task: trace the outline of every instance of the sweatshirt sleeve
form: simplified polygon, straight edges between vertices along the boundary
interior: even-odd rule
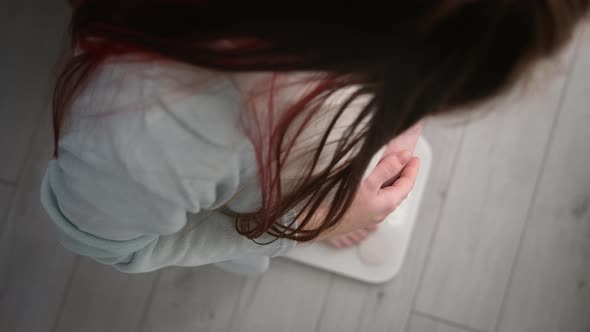
[[[215,209],[225,204],[237,212],[253,212],[259,207],[260,195],[254,176],[256,171],[253,147],[237,127],[240,108],[239,97],[232,93],[231,81],[224,80],[199,88],[199,93],[165,94],[156,86],[149,94],[156,97],[149,103],[132,103],[133,107],[108,114],[92,112],[93,103],[81,104],[80,108],[87,110],[73,117],[67,132],[60,140],[59,158],[50,162],[42,187],[42,203],[57,226],[62,244],[69,249],[126,272],[146,272],[166,266],[195,266],[233,259],[246,255],[274,256],[283,254],[296,243],[285,239],[274,240],[268,236],[257,239],[258,243],[272,242],[264,245],[256,243],[237,233],[232,218],[220,213]],[[292,221],[293,213],[289,213],[281,220],[287,224]],[[120,84],[119,89],[131,89]]]

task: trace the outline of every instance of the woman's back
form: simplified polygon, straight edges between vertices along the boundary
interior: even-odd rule
[[[260,207],[260,199],[256,180],[257,168],[253,147],[239,127],[243,101],[237,83],[229,76],[170,61],[147,62],[126,58],[117,58],[108,62],[95,74],[74,104],[59,144],[59,158],[50,163],[43,191],[43,202],[60,228],[64,243],[76,252],[94,257],[128,271],[142,271],[160,267],[162,263],[146,256],[139,264],[130,264],[134,252],[152,243],[149,255],[162,250],[160,237],[174,234],[186,228],[181,236],[190,242],[190,253],[175,249],[182,243],[169,241],[170,249],[156,255],[179,255],[166,258],[167,263],[196,265],[195,260],[204,259],[210,262],[237,255],[247,247],[272,255],[291,245],[291,241],[277,241],[275,245],[259,246],[236,233],[231,218],[213,210],[224,204],[234,212],[253,212]],[[195,227],[199,222],[212,226],[210,232],[202,225],[198,227],[197,239],[190,239],[190,227]],[[207,241],[207,250],[199,250],[194,241]],[[218,253],[210,245],[218,243],[224,252]],[[236,238],[219,242],[221,237]],[[187,228],[187,211],[191,221]]]

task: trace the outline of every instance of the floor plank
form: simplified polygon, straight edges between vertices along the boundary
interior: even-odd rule
[[[325,272],[284,259],[276,259],[272,262],[270,270],[257,279],[251,279],[246,282],[240,296],[239,303],[233,316],[233,323],[230,332],[258,332],[262,331],[285,332],[314,331],[316,325],[321,314],[321,310],[328,288],[330,277],[330,273]]]
[[[416,313],[412,313],[409,323],[407,332],[475,332],[472,330],[464,329],[456,326],[452,326],[425,316]]]
[[[507,286],[511,269],[541,167],[566,79],[573,47],[563,55],[563,67],[544,77],[547,81],[533,94],[526,96],[517,93],[493,104],[494,111],[484,116],[476,115],[477,119],[468,126],[455,173],[442,216],[439,229],[435,237],[431,253],[418,296],[416,308],[423,312],[481,330],[492,330],[499,315],[504,290]]]
[[[46,215],[39,201],[39,188],[51,151],[50,140],[49,115],[47,112],[42,126],[34,140],[33,148],[25,165],[21,179],[17,185],[15,192],[14,204],[10,209],[0,239],[0,322],[2,322],[2,330],[11,332],[22,331],[50,331],[53,324],[72,271],[74,256],[61,247],[57,242],[53,223]]]
[[[0,72],[2,76],[0,83],[0,154],[2,158],[0,165],[0,179],[12,182],[16,182],[24,163],[35,127],[39,120],[41,113],[46,112],[51,91],[50,84],[52,74],[66,27],[66,1],[48,1],[22,0],[20,1],[5,1],[0,4],[0,40],[2,44],[2,52],[0,52]]]
[[[361,282],[347,278],[334,275],[330,286],[327,299],[324,304],[319,322],[316,327],[316,332],[348,332],[357,331],[362,320],[363,308],[368,292],[370,286]]]
[[[152,287],[156,273],[132,274],[124,274],[111,267],[100,264],[88,258],[80,258],[69,290],[65,299],[55,331],[60,332],[72,332],[133,331],[140,323],[147,299]]]
[[[1,183],[0,184],[0,231],[2,228],[6,216],[8,213],[9,207],[11,203],[13,191],[14,191],[14,186]]]
[[[464,127],[457,124],[458,119],[431,119],[426,127],[424,134],[429,141],[433,149],[433,163],[426,192],[422,204],[405,262],[399,274],[391,282],[375,286],[365,286],[360,283],[354,285],[345,279],[339,277],[334,280],[323,309],[325,313],[320,322],[319,326],[328,331],[335,330],[342,327],[355,327],[355,331],[403,331],[409,316],[415,292],[431,238],[442,206],[445,200],[445,195],[453,169],[454,161],[463,135]],[[356,298],[355,302],[346,304],[346,315],[338,315],[343,298]],[[359,314],[352,314],[355,309],[359,310]],[[366,287],[366,294],[361,293]]]
[[[204,332],[225,332],[230,330],[232,316],[236,308],[245,279],[210,266],[193,268],[170,268],[161,272],[161,277],[156,287],[152,302],[147,313],[143,331],[148,332],[191,332],[195,331]]]
[[[586,27],[569,85],[545,167],[528,221],[523,243],[509,290],[498,332],[518,332],[590,332],[590,132],[587,127],[590,122],[590,87],[587,82],[590,75],[590,29]]]
[[[3,227],[0,231],[0,320],[3,331],[50,331],[61,302],[63,292],[69,279],[74,258],[57,244],[52,223],[46,216],[39,203],[39,187],[50,153],[49,111],[47,107],[50,93],[50,78],[66,26],[66,2],[24,0],[3,2],[0,6],[0,37],[3,47],[0,53],[0,70],[2,77],[0,84],[0,152],[2,159],[0,166],[0,179],[15,184],[13,206],[9,207]],[[44,118],[42,130],[35,134],[40,118]]]

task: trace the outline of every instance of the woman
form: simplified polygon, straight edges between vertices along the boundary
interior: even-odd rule
[[[268,257],[282,254],[296,244],[322,239],[339,248],[356,244],[401,203],[412,187],[418,170],[418,160],[410,155],[424,118],[486,101],[508,90],[539,61],[554,54],[569,40],[575,27],[588,10],[590,0],[470,1],[400,1],[386,6],[371,2],[322,15],[308,15],[318,5],[307,1],[276,5],[251,2],[134,0],[90,0],[78,2],[72,16],[72,51],[59,77],[54,96],[55,159],[50,162],[42,190],[42,202],[58,228],[62,243],[69,249],[126,272],[144,272],[170,265],[193,266],[212,263],[238,273],[260,273],[268,267]],[[383,147],[385,151],[379,164],[363,179],[370,160]],[[307,15],[300,15],[300,8],[307,8]]]

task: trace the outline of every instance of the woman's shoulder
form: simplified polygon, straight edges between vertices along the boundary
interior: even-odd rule
[[[242,106],[240,93],[230,76],[189,65],[170,61],[139,61],[135,59],[124,58],[111,60],[102,65],[92,77],[80,95],[72,105],[58,148],[94,164],[100,163],[106,166],[121,163],[126,167],[147,169],[153,166],[168,162],[181,163],[194,167],[202,164],[203,156],[215,160],[226,160],[242,154],[248,142],[240,128],[240,117]]]
[[[241,99],[238,87],[230,75],[171,60],[151,60],[128,56],[109,59],[99,66],[83,87],[73,103],[69,113],[70,118],[76,118],[88,116],[121,116],[134,115],[138,116],[148,112],[160,110],[162,106],[173,106],[191,103],[191,107],[201,113],[206,112],[207,107],[199,107],[199,102],[209,106],[212,101],[224,102],[225,109],[229,112],[239,111],[237,105],[241,103]]]

